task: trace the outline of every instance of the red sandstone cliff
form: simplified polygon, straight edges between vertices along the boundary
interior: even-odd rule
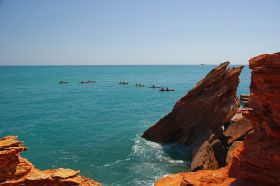
[[[207,138],[211,132],[215,132],[220,129],[223,124],[230,121],[230,120],[237,111],[239,107],[238,100],[236,96],[236,92],[239,82],[239,76],[243,67],[236,67],[228,68],[229,62],[225,62],[212,70],[204,79],[197,83],[195,87],[176,103],[172,111],[153,126],[143,133],[143,137],[149,140],[162,143],[167,143],[174,142],[186,144],[200,144],[204,139],[201,140],[202,137]]]
[[[85,177],[79,175],[79,171],[69,169],[59,168],[60,169],[46,170],[42,171],[34,167],[29,161],[24,158],[20,157],[20,152],[27,150],[19,140],[14,136],[8,136],[0,139],[0,186],[101,186],[101,184],[95,181]]]
[[[248,135],[244,142],[237,143],[229,150],[226,167],[216,170],[204,170],[195,172],[181,173],[167,176],[157,181],[155,185],[158,186],[173,186],[196,185],[270,185],[280,185],[280,82],[280,53],[268,54],[257,56],[249,61],[252,71],[251,84],[250,88],[251,92],[249,103],[249,109],[243,109],[243,115],[250,119],[254,128],[254,132]]]
[[[251,87],[250,85],[251,95],[249,105],[252,109],[245,110],[243,114],[252,121],[255,131],[252,135],[249,135],[244,144],[245,148],[239,163],[238,173],[238,177],[243,179],[255,181],[259,183],[276,185],[280,185],[280,53],[276,54],[268,54],[257,56],[249,61],[252,72]]]

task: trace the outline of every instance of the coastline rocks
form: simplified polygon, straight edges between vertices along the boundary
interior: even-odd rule
[[[249,133],[253,132],[253,127],[250,120],[243,116],[242,111],[242,109],[240,109],[234,116],[231,120],[229,125],[224,132],[224,135],[228,137],[228,144],[230,145],[235,141],[243,141],[248,134]]]
[[[241,142],[236,142],[235,141],[236,145],[231,146],[235,148],[230,148],[228,155],[232,157],[227,157],[228,162],[226,167],[216,170],[200,170],[196,172],[183,172],[166,176],[160,179],[155,182],[155,186],[185,186],[208,185],[217,186],[215,185],[221,186],[230,185],[234,182],[237,181],[233,178],[229,178],[228,176],[230,173],[230,168],[231,162],[233,158],[237,158],[238,159],[243,149],[243,143]]]
[[[259,186],[268,185],[280,185],[280,181],[279,177],[280,173],[280,86],[279,82],[280,78],[280,53],[274,54],[266,54],[258,56],[249,60],[250,66],[252,70],[251,82],[250,89],[251,93],[247,108],[242,109],[242,114],[251,121],[254,131],[246,136],[244,143],[240,142],[234,142],[229,150],[227,160],[227,165],[223,168],[216,170],[201,170],[196,172],[180,173],[167,176],[159,180],[154,184],[157,186],[163,186],[167,185],[171,186],[194,185],[234,185],[238,186],[253,185]]]
[[[208,140],[206,140],[199,148],[197,152],[195,154],[192,159],[191,166],[191,171],[204,170],[212,170],[217,169],[220,167],[215,155],[215,153],[213,149],[214,144],[210,144]]]
[[[239,163],[238,174],[238,178],[249,180],[268,185],[280,185],[280,177],[279,179],[280,171],[280,83],[280,53],[274,54],[264,54],[251,59],[249,62],[252,70],[252,75],[250,88],[251,94],[249,104],[250,109],[244,110],[243,114],[251,120],[255,130],[253,134],[249,135],[245,141],[245,148]]]
[[[57,169],[49,170],[42,171],[34,167],[29,161],[24,158],[20,157],[20,152],[28,150],[24,146],[22,142],[18,141],[17,137],[13,136],[6,136],[0,140],[0,186],[39,186],[71,186],[101,186],[101,184],[95,181],[85,177],[79,175],[79,171],[68,169],[61,168]]]
[[[226,137],[228,141],[226,146],[223,146],[222,142],[217,138],[214,134],[209,137],[209,139],[205,140],[198,150],[193,152],[194,155],[191,164],[191,171],[204,170],[212,170],[220,168],[225,165],[228,151],[236,141],[243,141],[246,135],[253,130],[250,120],[242,116],[241,110],[239,110],[230,121],[229,125],[223,133]]]
[[[236,92],[239,81],[239,76],[243,67],[234,67],[228,68],[229,62],[226,62],[221,64],[208,73],[204,79],[197,83],[195,87],[190,91],[176,103],[172,111],[150,128],[144,132],[143,137],[149,140],[161,143],[169,143],[174,142],[182,144],[197,144],[193,147],[201,145],[204,140],[208,138],[211,131],[215,133],[220,129],[223,124],[229,122],[230,120],[237,111],[239,107],[238,99],[236,96]]]

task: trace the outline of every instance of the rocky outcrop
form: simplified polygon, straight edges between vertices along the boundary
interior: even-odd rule
[[[253,130],[250,120],[247,119],[242,116],[241,110],[239,110],[230,121],[229,124],[223,133],[227,139],[227,143],[224,148],[222,143],[214,134],[209,137],[209,139],[205,140],[198,150],[194,151],[194,155],[191,164],[191,171],[204,170],[212,170],[220,168],[226,164],[226,159],[228,150],[235,141],[243,141],[246,135]]]
[[[239,107],[238,98],[237,100],[236,93],[237,87],[239,83],[239,76],[243,67],[236,67],[228,68],[229,62],[226,62],[221,64],[210,72],[208,74],[205,78],[196,84],[196,86],[177,102],[171,112],[146,131],[144,132],[143,137],[149,140],[162,143],[167,143],[174,142],[184,144],[199,144],[205,140],[210,135],[211,131],[215,133],[218,132],[223,124],[229,122],[230,120],[237,111]]]
[[[251,94],[249,104],[250,109],[244,110],[244,115],[251,120],[255,130],[253,134],[249,135],[245,142],[245,148],[239,163],[238,173],[238,177],[244,179],[258,182],[263,184],[280,185],[280,107],[280,53],[275,54],[268,54],[257,56],[249,61],[252,72],[251,84],[250,88]]]
[[[101,186],[101,184],[95,181],[85,177],[79,175],[79,171],[68,169],[61,168],[57,169],[49,170],[42,171],[34,167],[29,161],[24,158],[20,157],[20,152],[27,150],[27,148],[14,136],[8,136],[0,139],[0,186]]]
[[[250,88],[251,94],[248,103],[249,108],[246,108],[242,111],[244,116],[251,120],[254,129],[253,133],[247,135],[243,143],[234,142],[229,151],[227,159],[227,165],[223,168],[216,170],[203,170],[195,172],[181,173],[167,176],[157,181],[155,185],[158,186],[163,186],[167,185],[171,186],[196,185],[235,185],[239,186],[246,185],[280,185],[280,181],[279,177],[280,173],[280,86],[279,82],[280,78],[280,53],[268,54],[257,56],[249,61],[252,71],[251,84]]]
[[[242,153],[243,147],[243,142],[240,142],[236,141],[231,147],[228,153],[227,162],[227,166],[223,168],[216,170],[202,170],[195,172],[184,172],[167,176],[157,181],[156,180],[155,186],[194,186],[203,185],[222,186],[229,185],[236,181],[236,179],[234,178],[229,178],[230,170],[231,165],[233,158],[239,158],[241,151]]]

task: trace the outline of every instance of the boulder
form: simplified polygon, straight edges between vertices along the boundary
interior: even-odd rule
[[[144,132],[143,137],[149,140],[161,143],[169,143],[174,142],[182,144],[196,144],[200,145],[204,140],[208,138],[211,131],[215,133],[220,129],[223,124],[229,122],[230,120],[237,111],[239,107],[239,103],[236,94],[237,87],[239,83],[239,76],[242,70],[243,66],[228,68],[229,62],[224,62],[209,72],[204,79],[197,83],[195,87],[191,90],[175,104],[173,110],[145,132]]]

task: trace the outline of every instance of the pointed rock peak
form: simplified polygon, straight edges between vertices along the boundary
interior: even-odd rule
[[[171,112],[161,119],[153,126],[143,133],[143,137],[149,140],[161,143],[167,143],[174,142],[186,144],[192,144],[199,140],[203,136],[209,134],[209,131],[216,132],[224,123],[228,122],[237,111],[239,107],[238,99],[236,96],[236,92],[239,82],[239,76],[242,70],[243,66],[228,68],[230,62],[224,62],[212,70],[200,81],[196,85],[196,86],[177,102]]]

